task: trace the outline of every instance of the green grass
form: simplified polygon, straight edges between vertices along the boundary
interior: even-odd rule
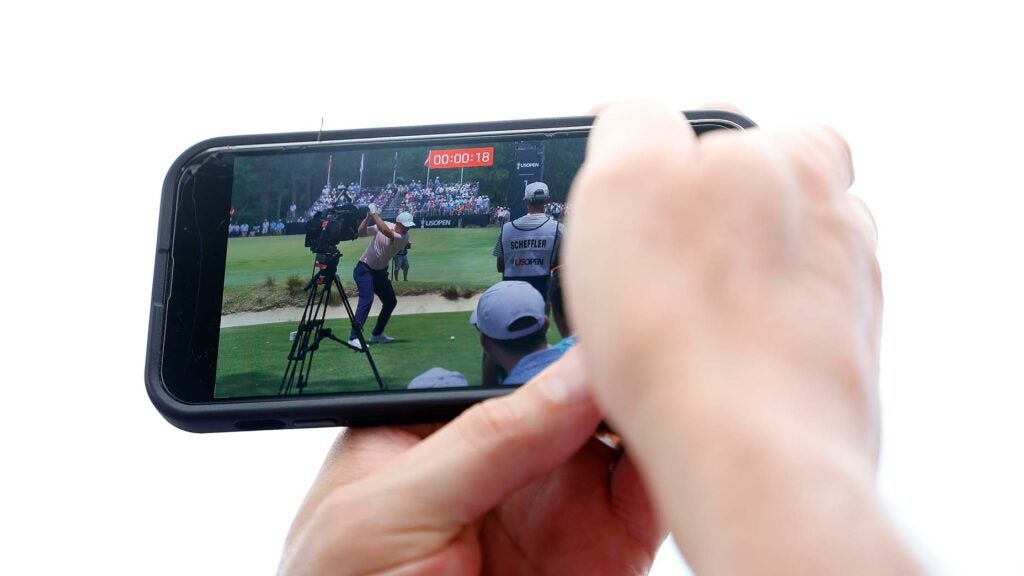
[[[394,344],[370,346],[379,371],[388,389],[404,389],[414,377],[435,365],[463,373],[473,385],[479,382],[481,353],[477,331],[468,322],[469,312],[393,316],[386,332],[399,340]],[[289,288],[289,278],[297,276],[304,285],[312,273],[313,255],[303,245],[303,236],[229,238],[224,297],[223,314],[304,305],[307,293]],[[447,291],[459,297],[468,297],[500,280],[491,251],[498,233],[498,228],[412,230],[409,281],[393,282],[397,295]],[[288,337],[298,323],[277,323],[221,329],[216,389],[217,397],[265,396],[277,394],[291,345]],[[369,391],[377,390],[366,356],[332,341],[324,341],[314,356],[314,364],[306,394]],[[364,238],[338,245],[343,255],[338,275],[350,296],[356,297],[351,271],[369,240]],[[331,320],[327,325],[346,341],[350,329],[347,320]],[[549,340],[557,341],[557,330],[549,329]],[[367,321],[367,337],[376,318]]]
[[[304,306],[306,293],[290,293],[287,286],[288,278],[297,275],[305,282],[312,274],[313,255],[303,244],[303,236],[267,236],[269,237],[229,238],[224,288],[223,314],[288,306]],[[414,229],[411,234],[412,248],[409,253],[409,281],[400,281],[393,283],[397,295],[439,292],[448,286],[455,286],[459,291],[480,292],[501,279],[495,268],[495,259],[491,254],[498,232],[498,228],[470,228],[466,229]],[[338,273],[349,295],[355,294],[352,270],[368,243],[368,237],[340,243],[339,248],[343,254]]]
[[[470,311],[392,316],[386,332],[397,339],[395,343],[384,345],[371,345],[370,350],[382,379],[389,390],[404,389],[414,377],[435,366],[461,372],[473,386],[479,383],[482,352],[477,331],[469,322]],[[218,355],[216,389],[216,397],[238,397],[276,395],[285,369],[290,348],[289,334],[296,329],[297,323],[276,323],[221,329]],[[303,394],[376,391],[377,387],[365,356],[335,342],[324,340],[315,355],[309,383]],[[328,320],[327,325],[340,338],[347,339],[349,328],[348,320]],[[548,333],[549,343],[557,342],[560,338],[552,323]],[[367,338],[375,320],[375,316],[367,321]]]
[[[479,382],[481,350],[476,329],[468,323],[470,312],[444,313],[393,316],[386,331],[398,341],[385,345],[371,345],[370,350],[382,379],[389,389],[404,389],[414,377],[431,367],[438,366],[461,372],[473,383]],[[289,334],[296,329],[296,323],[278,323],[222,329],[218,359],[216,392],[219,397],[276,395],[284,372],[290,347]],[[324,340],[315,355],[309,385],[303,394],[338,392],[372,391],[378,389],[365,356],[335,342]],[[347,320],[330,320],[327,324],[339,338],[347,339],[350,325]],[[376,319],[371,317],[366,326],[372,327]]]
[[[498,234],[498,228],[469,228],[465,229],[435,229],[413,230],[410,237],[413,247],[409,252],[410,272],[410,287],[416,283],[453,283],[487,288],[498,275],[495,269],[495,259],[491,253]],[[242,238],[230,238],[228,244],[225,283],[226,287],[262,284],[268,276],[283,284],[290,275],[297,274],[306,278],[312,271],[313,255],[303,244],[303,236],[295,235]],[[354,241],[339,243],[339,249],[344,255],[339,266],[339,275],[345,281],[351,281],[353,268],[367,245],[369,238],[360,238]]]

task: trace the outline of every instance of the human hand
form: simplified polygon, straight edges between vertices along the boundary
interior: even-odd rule
[[[835,431],[837,411],[857,410],[841,418],[864,459],[873,462],[877,457],[877,398],[875,393],[882,300],[878,266],[874,255],[875,231],[863,205],[846,192],[854,177],[848,146],[837,133],[821,126],[775,133],[760,130],[711,132],[698,141],[689,126],[676,112],[648,102],[605,105],[588,142],[587,157],[571,192],[578,205],[566,244],[568,301],[595,366],[599,400],[610,409],[610,418],[658,404],[662,395],[721,394],[736,398],[737,390],[708,388],[701,381],[720,374],[747,371],[753,362],[762,382],[767,369],[771,375],[844,382],[847,397],[840,403],[824,384],[827,401],[818,423],[806,420],[808,390],[787,396],[795,405],[777,406],[777,389],[741,377],[730,385],[745,386],[743,411],[753,399],[768,395],[777,414]],[[612,235],[602,232],[620,219],[623,179],[636,191],[635,208],[654,235]],[[614,298],[634,279],[633,270],[659,269],[659,276],[644,275],[645,285]],[[626,374],[652,388],[647,395],[612,384]],[[610,252],[631,265],[610,269],[587,255]],[[665,385],[665,375],[677,375],[674,385]],[[625,347],[630,354],[604,354]],[[684,347],[686,354],[664,352]],[[715,405],[731,409],[736,402]]]
[[[565,259],[567,302],[585,352],[598,403],[637,461],[662,514],[697,572],[749,573],[770,564],[781,573],[797,573],[809,563],[821,572],[844,559],[845,543],[862,544],[888,532],[873,490],[879,438],[877,379],[882,300],[873,223],[863,206],[846,192],[854,179],[849,148],[833,130],[815,126],[788,131],[714,131],[698,140],[680,114],[650,102],[606,105],[593,125],[584,163],[573,184]],[[607,234],[622,227],[623,202],[631,204],[645,224],[643,233]],[[613,254],[622,265],[610,267],[595,254]],[[846,526],[827,524],[841,510]],[[623,200],[623,189],[635,190],[635,197]]]
[[[351,429],[342,433],[296,517],[287,540],[279,574],[530,574],[587,575],[644,573],[665,534],[658,527],[635,468],[628,458],[591,438],[600,417],[585,385],[576,353],[572,352],[515,393],[479,404],[427,437],[433,427]]]
[[[378,208],[375,203],[370,203],[368,206],[368,210],[370,215],[377,214],[379,213]]]

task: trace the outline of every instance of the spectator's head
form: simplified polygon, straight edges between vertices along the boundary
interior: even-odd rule
[[[551,271],[551,275],[549,283],[548,300],[551,306],[552,317],[560,335],[565,338],[571,335],[572,331],[569,325],[564,305],[563,294],[561,283],[561,266],[556,266]]]
[[[526,186],[524,194],[524,200],[527,204],[530,213],[543,212],[545,206],[550,200],[550,194],[547,185],[542,182],[533,182]]]
[[[413,389],[447,388],[468,386],[468,381],[462,374],[456,371],[452,371],[439,367],[434,367],[414,378],[406,388]]]
[[[485,351],[507,372],[512,370],[521,358],[533,352],[547,348],[546,334],[548,326],[544,300],[539,292],[530,284],[520,281],[502,281],[488,288],[482,295],[469,321],[480,331],[480,342]]]

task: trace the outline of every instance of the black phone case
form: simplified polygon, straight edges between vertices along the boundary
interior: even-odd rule
[[[447,421],[476,402],[511,392],[514,388],[475,388],[417,392],[411,391],[356,393],[302,397],[250,399],[201,403],[189,403],[176,398],[165,386],[162,375],[164,341],[169,322],[166,312],[173,264],[170,257],[174,231],[174,216],[177,203],[177,183],[184,167],[200,154],[211,148],[276,144],[289,145],[369,138],[422,136],[522,130],[543,130],[587,126],[592,125],[593,117],[567,117],[562,118],[363,129],[321,132],[305,132],[219,137],[203,141],[189,148],[178,157],[167,172],[162,188],[145,373],[146,388],[151,401],[163,417],[178,428],[194,432],[214,432],[338,426],[355,426]],[[724,111],[702,110],[683,112],[699,134],[714,129],[749,129],[757,125],[742,115]]]

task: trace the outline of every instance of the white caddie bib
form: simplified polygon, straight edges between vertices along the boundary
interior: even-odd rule
[[[541,225],[527,229],[517,227],[514,222],[506,223],[502,230],[502,248],[505,264],[503,276],[508,279],[549,275],[558,239],[558,221],[548,217]]]

